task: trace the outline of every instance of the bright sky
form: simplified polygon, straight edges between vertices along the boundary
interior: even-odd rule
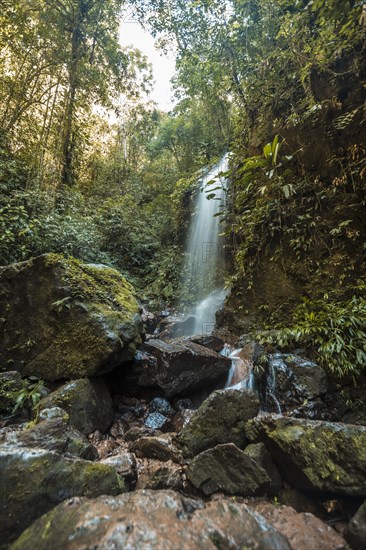
[[[162,110],[167,111],[171,110],[175,104],[172,100],[173,93],[172,91],[170,81],[175,71],[175,63],[174,56],[165,56],[155,48],[154,39],[147,31],[143,30],[137,21],[134,21],[133,12],[127,14],[122,23],[120,33],[120,42],[122,46],[132,46],[142,51],[148,58],[153,67],[153,73],[155,84],[151,97],[158,105]]]

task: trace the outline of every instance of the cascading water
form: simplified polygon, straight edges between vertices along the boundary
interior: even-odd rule
[[[205,189],[198,194],[196,210],[191,225],[188,236],[183,274],[183,285],[186,295],[190,296],[193,309],[189,312],[195,317],[194,323],[187,335],[211,332],[214,328],[216,311],[222,307],[226,296],[226,292],[223,287],[224,255],[223,239],[220,235],[220,219],[217,215],[225,203],[225,192],[226,178],[219,174],[228,171],[228,154],[226,154],[217,165],[204,175],[200,182],[200,186]]]

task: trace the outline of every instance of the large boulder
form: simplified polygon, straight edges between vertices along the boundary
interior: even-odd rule
[[[260,387],[263,401],[267,411],[279,412],[287,410],[292,407],[300,405],[319,396],[324,395],[327,390],[327,376],[325,370],[319,365],[307,359],[295,354],[288,354],[276,353],[268,355],[264,370],[260,380]]]
[[[366,496],[366,427],[336,423],[289,418],[277,415],[266,415],[255,419],[247,423],[246,434],[252,441],[264,443],[271,454],[283,478],[292,485],[301,490],[324,492],[337,495],[360,496]]]
[[[331,527],[311,513],[298,513],[292,508],[288,506],[283,506],[266,502],[259,502],[255,503],[250,503],[250,508],[262,515],[265,519],[283,535],[287,538],[293,550],[350,550],[344,538]],[[358,546],[356,550],[361,550],[362,546]]]
[[[116,495],[124,491],[124,483],[113,467],[83,460],[77,460],[63,457],[57,453],[44,449],[37,449],[4,445],[0,450],[1,494],[0,505],[0,530],[3,538],[2,542],[10,541],[14,539],[37,518],[64,500],[76,495],[81,496],[95,497],[104,494]]]
[[[87,377],[107,372],[133,357],[137,346],[140,342],[141,323],[138,304],[132,287],[116,270],[101,266],[84,264],[74,259],[55,254],[46,254],[31,260],[0,268],[0,327],[1,333],[0,364],[9,366],[25,375],[34,375],[49,381]]]
[[[230,360],[214,351],[190,341],[174,341],[167,343],[160,340],[152,340],[142,345],[135,358],[131,369],[127,376],[127,384],[136,385],[140,388],[156,388],[160,390],[168,397],[192,392],[201,388],[206,388],[215,384],[226,381],[230,368]]]
[[[237,448],[234,444],[230,443],[231,444],[219,445],[213,449],[209,449],[196,456],[191,462],[187,472],[187,478],[196,488],[202,491],[207,496],[219,491],[229,495],[237,495],[250,496],[254,495],[265,494],[270,485],[271,481],[266,471],[247,454]]]
[[[103,496],[93,500],[82,498],[70,500],[58,506],[27,529],[13,545],[11,550],[48,550],[52,548],[56,550],[76,550],[82,548],[120,549],[125,548],[144,550],[193,550],[201,548],[206,550],[255,548],[257,550],[291,550],[286,538],[280,534],[258,514],[251,511],[246,505],[233,502],[211,502],[204,507],[203,503],[188,499],[172,491],[152,491],[147,490],[127,493],[116,498]]]
[[[114,413],[111,396],[105,382],[100,378],[93,379],[84,379],[74,380],[63,385],[59,388],[40,401],[38,406],[40,410],[56,407],[60,407],[66,411],[70,418],[70,424],[75,428],[84,434],[88,435],[97,430],[104,432],[109,428],[114,419]]]
[[[188,423],[184,426],[178,437],[179,442],[182,446],[187,456],[193,456],[205,450],[218,444],[229,443],[233,443],[238,447],[243,447],[247,440],[245,434],[245,422],[253,418],[258,414],[260,406],[258,398],[255,393],[245,389],[238,390],[234,389],[228,389],[226,390],[218,390],[214,392],[206,399],[192,416]]]

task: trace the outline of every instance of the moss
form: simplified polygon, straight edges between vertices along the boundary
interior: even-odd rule
[[[66,258],[60,254],[47,254],[45,258],[45,266],[59,267],[61,272],[61,282],[69,288],[71,297],[74,299],[91,300],[95,302],[100,302],[102,310],[106,308],[110,313],[110,309],[115,310],[121,310],[131,313],[138,313],[138,307],[137,301],[134,295],[134,289],[118,271],[104,266],[87,265],[74,258]]]

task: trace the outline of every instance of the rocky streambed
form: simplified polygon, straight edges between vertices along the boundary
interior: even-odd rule
[[[152,337],[147,337],[133,290],[118,273],[100,266],[88,266],[54,255],[48,255],[0,270],[1,359],[0,390],[2,397],[0,427],[0,514],[1,548],[32,549],[196,549],[360,549],[366,547],[366,432],[364,412],[358,404],[364,388],[356,388],[346,380],[337,386],[317,364],[297,354],[285,354],[261,349],[254,342],[242,342],[231,387],[226,387],[232,365],[231,360],[218,352],[225,346],[219,335],[203,335],[190,338],[177,337],[166,319]],[[24,388],[24,376],[42,376],[35,409],[23,400],[14,415],[10,411]],[[255,379],[251,390],[239,379],[250,370]],[[151,334],[156,325],[144,312],[145,327]]]

